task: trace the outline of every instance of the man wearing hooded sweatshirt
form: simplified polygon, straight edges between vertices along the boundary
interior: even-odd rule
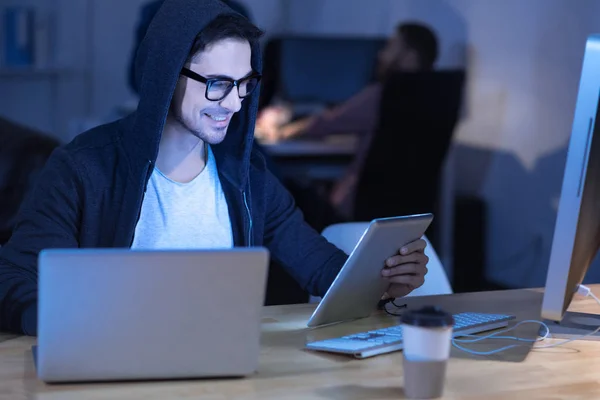
[[[146,249],[173,248],[229,248],[235,246],[265,246],[276,260],[311,294],[323,296],[348,257],[306,224],[289,194],[265,167],[264,159],[253,147],[253,130],[257,112],[260,71],[259,29],[218,0],[166,0],[155,16],[141,45],[136,62],[140,93],[138,109],[130,116],[85,132],[53,153],[40,176],[38,183],[23,205],[11,238],[0,250],[0,329],[37,335],[37,255],[45,248],[123,248]],[[387,293],[393,297],[403,296],[423,284],[427,260],[424,240],[417,240],[389,260],[381,274],[391,282]]]

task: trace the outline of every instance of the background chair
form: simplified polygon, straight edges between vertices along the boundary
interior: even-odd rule
[[[396,74],[387,79],[382,93],[379,126],[373,138],[359,177],[356,190],[353,220],[360,221],[369,221],[375,218],[433,212],[437,214],[441,169],[448,152],[460,113],[465,73],[460,70],[440,71]],[[437,217],[432,224],[428,236],[434,245],[438,245],[435,239]]]
[[[448,279],[444,268],[435,250],[432,245],[426,237],[423,239],[428,243],[424,253],[429,257],[428,270],[424,284],[409,294],[409,296],[419,296],[449,294],[454,293]],[[366,230],[370,222],[348,222],[331,225],[323,230],[322,235],[330,242],[348,254],[351,253]],[[318,302],[320,298],[311,295],[310,302]]]
[[[60,145],[58,141],[42,133],[4,119],[0,117],[0,246],[7,242],[11,235],[19,208],[28,191],[33,185],[37,177],[53,150]]]

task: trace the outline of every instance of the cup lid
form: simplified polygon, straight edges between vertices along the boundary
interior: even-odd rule
[[[444,311],[440,307],[434,306],[426,306],[417,310],[412,310],[404,312],[401,318],[401,322],[404,324],[415,326],[430,328],[454,326],[454,319],[452,315]]]

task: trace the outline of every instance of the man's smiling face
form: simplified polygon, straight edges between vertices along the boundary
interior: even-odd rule
[[[238,112],[241,108],[243,100],[239,97],[238,88],[234,87],[223,99],[216,101],[209,100],[206,96],[207,84],[192,79],[181,75],[175,90],[171,107],[171,112],[175,119],[194,135],[206,143],[211,144],[217,144],[223,141],[226,135],[229,124],[234,113]],[[208,46],[201,52],[193,57],[185,67],[204,78],[226,77],[236,80],[249,76],[252,72],[251,63],[251,47],[247,41],[239,39],[223,39]],[[220,87],[216,85],[211,90],[218,91]]]

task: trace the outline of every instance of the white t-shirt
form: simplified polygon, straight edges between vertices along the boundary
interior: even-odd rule
[[[131,249],[208,249],[229,248],[233,247],[232,229],[226,201],[217,172],[217,166],[210,146],[208,146],[207,162],[203,171],[189,183],[181,183],[171,180],[156,168],[150,177],[141,210],[141,214],[135,230],[134,239]]]

